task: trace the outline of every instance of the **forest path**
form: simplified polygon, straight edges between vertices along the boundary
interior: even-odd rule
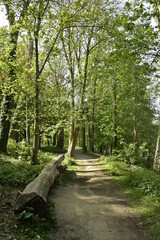
[[[55,204],[55,211],[57,222],[57,230],[49,233],[49,237],[54,240],[127,240],[149,240],[149,237],[145,236],[136,223],[137,218],[128,208],[125,196],[121,191],[118,185],[113,182],[108,175],[104,173],[98,163],[96,156],[81,153],[76,150],[76,157],[78,165],[78,170],[76,170],[76,175],[74,183],[64,186],[60,186],[51,190],[50,198]]]

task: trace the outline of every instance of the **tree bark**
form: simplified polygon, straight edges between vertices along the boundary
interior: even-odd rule
[[[48,212],[47,205],[47,199],[48,193],[55,180],[59,175],[59,170],[58,172],[57,168],[63,160],[64,159],[64,155],[60,155],[52,160],[50,163],[48,163],[36,179],[35,179],[30,183],[29,183],[21,194],[18,198],[15,204],[14,211],[16,215],[19,214],[28,207],[29,207],[33,208],[34,212],[34,214],[38,214],[41,218],[46,216]]]
[[[154,161],[153,167],[155,169],[153,170],[160,171],[160,119],[159,122],[159,127],[157,139],[157,142]],[[156,14],[155,21],[156,19],[156,23],[159,29],[158,31],[159,45],[160,47],[160,18],[158,5],[155,1],[153,4],[153,6]]]
[[[57,142],[57,133],[54,133],[53,136],[53,146],[56,146]]]
[[[79,127],[76,127],[73,135],[72,140],[69,145],[68,148],[68,155],[71,157],[75,156],[74,155],[74,153],[76,145],[79,132]]]
[[[2,104],[1,112],[0,125],[1,126],[0,133],[0,152],[4,152],[4,154],[7,150],[7,146],[9,135],[10,128],[11,122],[11,118],[13,113],[12,109],[13,110],[15,106],[14,98],[13,94],[10,93],[10,91],[9,87],[7,87],[5,92]],[[10,46],[12,47],[10,52],[9,54],[9,58],[10,66],[9,73],[10,81],[13,83],[16,77],[15,76],[14,62],[16,58],[16,53],[18,37],[18,31],[16,31],[11,33],[10,34]],[[10,20],[10,28],[13,28],[15,19],[13,14],[10,18],[14,18]]]
[[[57,146],[59,149],[63,149],[64,145],[64,128],[62,127],[59,131],[58,135],[57,136]]]
[[[82,128],[82,148],[83,152],[86,152],[87,151],[86,142],[86,135],[85,124]]]
[[[35,85],[35,100],[34,117],[34,132],[33,147],[33,151],[32,160],[33,164],[38,164],[38,157],[39,139],[39,82],[38,84],[39,76],[39,59],[38,42],[38,33],[36,33],[35,36],[35,43],[36,61],[36,68]]]
[[[28,103],[26,99],[26,139],[28,144],[30,144],[30,128],[28,114]]]
[[[13,127],[10,134],[10,138],[11,138],[17,142],[19,141],[19,131],[18,133],[19,126],[18,122],[16,122]]]
[[[114,130],[113,135],[114,149],[118,148],[117,147],[118,142],[117,133],[117,82],[118,81],[114,80],[113,93],[114,96],[113,101],[113,114],[114,116],[113,121],[114,119],[113,124],[114,124],[113,128]]]
[[[158,132],[157,141],[155,155],[154,159],[153,168],[155,171],[159,171],[160,169],[160,155],[159,151],[160,147],[160,129]]]
[[[30,0],[27,0],[27,1],[23,3],[23,6],[19,18],[16,22],[16,18],[14,10],[9,2],[10,1],[3,1],[3,2],[5,6],[9,23],[10,46],[9,59],[8,57],[9,69],[9,77],[12,84],[16,79],[15,68],[16,53],[18,37],[20,28],[21,20],[24,16],[27,9],[30,3]],[[7,146],[9,135],[10,127],[10,123],[13,112],[13,110],[15,107],[14,96],[9,92],[11,92],[9,86],[6,89],[3,100],[2,104],[1,113],[0,124],[1,128],[0,133],[0,152],[6,152],[7,150]]]
[[[31,67],[31,63],[33,56],[33,39],[29,30],[28,35],[29,38],[28,43],[28,56],[29,54],[28,59],[28,68],[30,71]],[[26,95],[26,100],[25,98],[26,102],[26,139],[28,143],[29,145],[30,143],[30,129],[29,118],[28,103],[29,99]]]

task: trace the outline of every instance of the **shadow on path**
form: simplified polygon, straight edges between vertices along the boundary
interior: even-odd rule
[[[51,232],[49,235],[51,239],[60,240],[132,240],[149,240],[149,237],[141,230],[137,224],[138,220],[136,216],[128,210],[126,199],[124,195],[117,184],[113,183],[109,176],[103,172],[97,160],[98,156],[88,154],[84,154],[77,150],[75,156],[78,166],[78,170],[76,170],[76,174],[75,183],[64,186],[61,186],[56,189],[53,188],[51,192],[51,198],[55,204],[55,210],[58,228],[56,232]]]

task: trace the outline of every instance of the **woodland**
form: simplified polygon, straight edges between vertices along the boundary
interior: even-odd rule
[[[0,26],[0,154],[0,198],[4,198],[2,202],[8,196],[4,189],[7,185],[9,195],[14,195],[13,189],[20,189],[34,179],[47,162],[59,153],[66,153],[67,162],[71,165],[74,158],[75,149],[79,148],[84,152],[95,152],[113,160],[113,167],[118,160],[116,168],[121,164],[140,166],[148,171],[144,181],[145,186],[139,185],[143,190],[145,194],[150,194],[159,202],[159,192],[160,188],[158,171],[160,166],[159,98],[159,82],[160,74],[159,70],[160,18],[160,4],[158,0],[131,0],[127,1],[115,0],[56,0],[0,0],[1,7],[3,7],[9,26]],[[160,232],[158,226],[160,213],[155,206],[155,213],[159,214],[154,224],[154,229],[158,229],[155,235],[159,240]],[[130,180],[134,186],[141,183],[136,181],[142,175],[142,171],[137,170],[135,179]],[[25,212],[20,218],[28,218],[32,215]],[[116,175],[120,170],[120,166],[118,170],[109,169]],[[16,220],[11,219],[9,226]],[[4,217],[9,217],[3,211]],[[11,231],[17,231],[13,226]],[[20,238],[7,238],[11,239],[22,239]]]

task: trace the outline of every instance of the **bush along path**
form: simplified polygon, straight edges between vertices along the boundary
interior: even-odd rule
[[[83,154],[77,151],[76,154],[76,161],[77,165],[75,181],[72,183],[52,189],[50,197],[51,201],[53,201],[55,205],[55,211],[57,222],[57,230],[49,232],[50,239],[62,240],[121,240],[119,239],[128,240],[148,240],[150,239],[147,233],[139,226],[139,219],[135,213],[131,212],[127,205],[127,201],[118,184],[112,181],[111,177],[103,172],[102,168],[99,164],[96,156],[87,154]]]

